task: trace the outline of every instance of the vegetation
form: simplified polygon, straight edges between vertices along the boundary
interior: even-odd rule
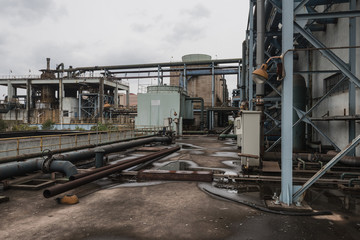
[[[76,126],[75,129],[77,131],[85,131],[87,130],[78,126]]]
[[[45,121],[42,125],[42,130],[53,130],[54,128],[54,124],[56,123],[51,120],[49,119]]]
[[[18,125],[13,125],[11,129],[13,131],[33,131],[38,130],[38,127],[36,126],[30,126],[27,124],[16,124]]]
[[[97,123],[97,125],[93,126],[92,126],[90,130],[93,131],[110,131],[117,130],[117,127],[111,124],[107,123],[103,124],[101,123]]]
[[[7,125],[5,121],[1,119],[0,120],[0,131],[5,131],[7,129]]]

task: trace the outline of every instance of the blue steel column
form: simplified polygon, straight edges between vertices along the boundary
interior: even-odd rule
[[[249,55],[249,68],[248,75],[249,97],[249,110],[252,110],[253,108],[253,101],[252,103],[253,97],[253,89],[252,74],[251,74],[253,71],[253,52],[254,34],[253,30],[254,26],[254,22],[253,9],[254,4],[253,4],[252,0],[250,0],[250,10],[249,14],[250,22],[250,32],[249,36],[250,36],[248,47]]]
[[[293,133],[292,129],[293,101],[293,52],[289,51],[284,57],[284,67],[286,75],[283,81],[282,107],[281,120],[281,167],[281,190],[280,201],[288,205],[292,204],[292,193],[293,189],[292,182],[292,163]],[[292,1],[285,0],[281,2],[283,7],[282,10],[282,52],[284,53],[288,50],[293,48],[293,38],[294,2]]]
[[[356,112],[356,96],[355,85],[353,82],[349,82],[349,114],[350,116],[354,116]],[[356,46],[356,19],[357,18],[353,17],[349,19],[349,46]],[[350,48],[349,51],[349,56],[350,70],[355,76],[356,74],[356,49],[354,48]],[[351,142],[355,137],[355,133],[356,129],[355,124],[355,120],[350,120],[349,123],[349,127],[348,131],[349,135],[349,142]],[[356,10],[356,0],[350,0],[350,10]],[[355,150],[351,150],[353,151],[350,151],[349,155],[355,155]]]
[[[183,77],[184,75],[184,90],[187,91],[187,73],[186,64],[184,64],[184,70],[183,68],[184,73]]]

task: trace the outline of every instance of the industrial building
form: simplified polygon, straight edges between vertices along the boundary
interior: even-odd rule
[[[242,43],[242,58],[224,59],[213,59],[207,54],[187,54],[178,62],[172,62],[65,68],[62,63],[55,69],[51,69],[49,60],[39,79],[2,79],[0,84],[8,87],[8,96],[1,110],[3,119],[19,118],[29,123],[39,121],[41,115],[66,123],[91,121],[115,123],[125,115],[130,128],[103,131],[75,132],[26,137],[4,134],[0,141],[0,181],[2,188],[0,199],[3,217],[0,221],[0,233],[7,238],[22,239],[30,233],[34,238],[79,239],[345,239],[358,239],[360,234],[360,108],[357,103],[360,98],[360,0],[305,0],[291,1],[269,0],[249,0],[249,13],[245,39]],[[157,84],[136,95],[136,107],[132,105],[128,86],[123,80],[156,79]],[[236,75],[237,88],[232,91],[233,102],[229,103],[227,75]],[[15,88],[25,88],[28,94],[19,96]]]

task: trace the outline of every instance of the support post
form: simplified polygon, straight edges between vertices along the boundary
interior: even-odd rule
[[[131,100],[129,99],[130,97],[129,93],[130,95],[129,90],[126,90],[126,108],[129,108],[130,104],[129,101]]]
[[[292,204],[292,194],[293,190],[292,179],[292,163],[293,133],[292,129],[293,105],[293,52],[289,51],[284,57],[284,68],[286,73],[287,73],[283,81],[283,85],[281,123],[281,172],[281,190],[280,201],[288,205]],[[294,15],[294,1],[282,1],[283,6],[282,11],[282,48],[283,46],[282,52],[284,53],[288,50],[293,48],[293,33],[294,29],[293,25]]]
[[[61,77],[59,80],[59,90],[58,94],[59,98],[59,121],[61,124],[61,131],[63,128],[63,97],[64,99],[63,92],[63,80]]]
[[[212,107],[216,106],[215,105],[215,78],[214,61],[212,64]],[[212,130],[214,127],[214,111],[211,111],[211,124],[210,129]]]
[[[106,73],[104,76],[104,78],[100,78],[99,85],[99,97],[98,106],[99,104],[98,109],[99,109],[98,113],[98,117],[100,120],[102,124],[103,122],[103,117],[104,107],[103,109],[104,103],[104,82],[106,77]]]
[[[32,100],[31,92],[32,94],[31,88],[32,88],[31,84],[31,80],[29,79],[27,79],[26,86],[26,109],[27,119],[27,123],[30,124],[31,122],[31,116],[30,112],[31,106],[31,98]]]
[[[354,116],[356,113],[356,94],[355,85],[354,83],[350,81],[349,84],[349,116]],[[349,46],[356,46],[356,19],[357,18],[353,17],[349,19]],[[355,76],[356,74],[356,48],[350,48],[349,51],[349,58],[350,70]],[[349,123],[348,133],[349,137],[349,142],[351,142],[355,137],[356,128],[355,125],[355,120],[350,120]],[[350,0],[350,9],[348,10],[356,10],[356,0]],[[355,150],[349,151],[349,155],[354,156],[355,154]]]

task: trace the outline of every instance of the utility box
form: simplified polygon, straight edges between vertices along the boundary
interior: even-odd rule
[[[237,117],[236,119],[235,117],[234,124],[234,134],[237,135],[237,144],[238,148],[241,148],[242,132],[241,117]]]
[[[253,167],[259,167],[260,163],[260,129],[261,111],[240,111],[240,123],[241,125],[240,130],[242,134],[242,138],[240,142],[241,149],[241,153],[245,154],[258,156],[258,158],[245,157],[241,157],[241,164],[246,166]]]
[[[175,86],[149,86],[147,89],[147,93],[141,94],[138,95],[138,114],[135,120],[135,124],[136,128],[147,128],[152,127],[161,129],[165,127],[172,130],[176,132],[177,135],[182,135],[183,119],[190,117],[193,110],[192,107],[192,103],[190,102],[186,105],[186,92],[184,92],[182,88]]]

